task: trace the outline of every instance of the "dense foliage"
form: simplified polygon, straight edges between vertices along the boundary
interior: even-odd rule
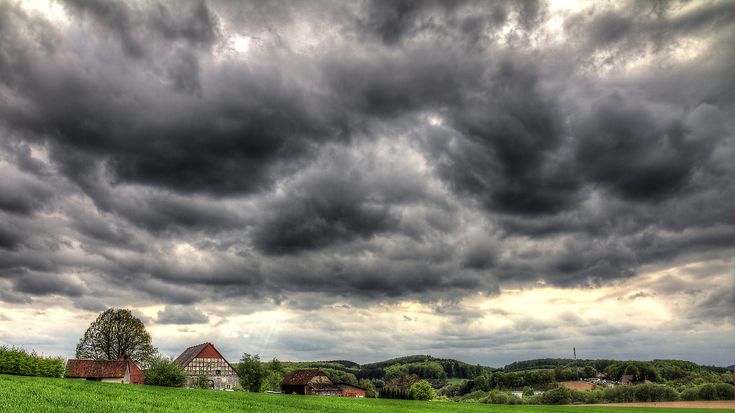
[[[28,376],[57,377],[62,377],[65,370],[65,363],[63,358],[57,357],[43,357],[38,355],[33,352],[29,353],[23,349],[0,346],[0,374],[8,374]]]
[[[359,378],[380,379],[388,380],[392,377],[396,377],[396,370],[397,366],[405,366],[405,371],[410,374],[416,374],[421,378],[434,382],[443,380],[447,378],[472,378],[482,373],[494,371],[492,368],[478,365],[473,365],[452,359],[441,359],[426,355],[415,355],[396,358],[374,363],[365,364],[359,367],[355,373]]]
[[[112,308],[101,313],[85,332],[76,349],[76,358],[102,360],[117,360],[124,356],[128,356],[141,366],[146,367],[152,361],[157,351],[152,345],[150,336],[141,320],[134,316],[130,310]]]
[[[164,386],[169,387],[182,387],[186,381],[186,374],[179,364],[168,358],[162,357],[156,357],[151,362],[149,366],[145,371],[145,384],[148,385]]]
[[[411,386],[410,394],[412,399],[417,400],[430,400],[434,399],[436,395],[434,390],[431,384],[425,380],[420,380]]]
[[[502,391],[495,389],[488,391],[476,390],[461,396],[454,397],[453,400],[466,402],[471,401],[496,404],[531,404],[556,405],[582,403],[586,404],[607,403],[651,402],[709,400],[735,400],[735,386],[725,383],[710,384],[686,387],[680,392],[673,387],[661,384],[624,385],[612,387],[600,388],[589,391],[579,391],[561,387],[556,387],[536,395],[524,390],[522,398],[514,395],[508,391]]]
[[[259,355],[251,355],[245,352],[236,367],[236,369],[240,377],[240,384],[245,391],[256,392],[260,391],[263,380],[265,377],[265,371],[260,360]]]

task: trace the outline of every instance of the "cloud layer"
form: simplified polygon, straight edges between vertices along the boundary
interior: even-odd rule
[[[501,299],[508,290],[542,288],[593,291],[622,285],[634,288],[657,271],[671,270],[679,277],[647,289],[662,301],[681,293],[695,276],[698,287],[671,318],[678,323],[705,322],[722,332],[732,328],[733,287],[721,262],[732,254],[733,144],[733,38],[735,30],[732,2],[581,4],[575,10],[544,2],[420,2],[384,1],[303,3],[143,2],[64,1],[37,8],[31,3],[3,2],[0,6],[0,253],[0,300],[12,309],[33,308],[51,298],[62,298],[65,311],[95,312],[110,306],[151,307],[150,321],[160,325],[212,324],[225,313],[250,314],[270,307],[293,313],[318,312],[340,303],[373,311],[411,301],[435,309],[440,324],[452,322],[438,303],[453,303],[457,312],[485,311],[465,307],[471,296]],[[424,348],[437,350],[448,332],[435,331]],[[522,319],[516,318],[507,333],[526,337]],[[304,348],[303,358],[318,353]],[[696,266],[697,276],[683,269]]]

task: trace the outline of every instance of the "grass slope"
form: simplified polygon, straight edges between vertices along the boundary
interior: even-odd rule
[[[347,413],[374,412],[445,412],[532,413],[545,412],[560,413],[564,412],[579,413],[667,413],[682,412],[682,409],[651,408],[588,407],[542,406],[508,406],[438,402],[427,402],[375,399],[354,399],[306,396],[275,395],[169,388],[146,386],[111,384],[73,380],[0,375],[0,412],[72,412],[76,413],[167,412],[267,412],[271,413],[294,412],[343,412]],[[705,409],[687,409],[685,413],[725,413],[729,410]]]

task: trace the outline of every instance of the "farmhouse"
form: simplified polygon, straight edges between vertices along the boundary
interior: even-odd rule
[[[185,370],[187,376],[186,387],[193,387],[199,377],[204,376],[207,378],[209,388],[219,390],[232,389],[239,384],[239,376],[237,372],[213,345],[212,343],[207,342],[187,348],[175,361]]]
[[[65,376],[69,378],[92,380],[112,383],[133,384],[144,384],[144,375],[142,371],[134,362],[126,356],[118,360],[101,360],[79,359],[71,359],[67,361],[67,370]]]
[[[365,397],[365,389],[360,387],[344,383],[333,383],[325,373],[318,369],[304,369],[297,370],[287,375],[281,382],[281,389],[283,393],[288,394],[314,395],[327,396],[352,397]]]
[[[344,383],[338,383],[337,386],[341,388],[343,397],[347,397],[364,398],[367,390],[361,387],[348,384]]]

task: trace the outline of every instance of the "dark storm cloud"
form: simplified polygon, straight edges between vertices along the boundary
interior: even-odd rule
[[[440,160],[438,170],[458,192],[478,197],[488,209],[515,214],[542,214],[558,212],[574,202],[578,185],[576,177],[567,169],[562,155],[555,156],[563,141],[560,115],[553,99],[542,94],[538,87],[538,76],[527,61],[503,61],[489,73],[492,81],[487,84],[462,107],[449,113],[450,124],[456,129],[432,136],[430,144]]]
[[[289,254],[325,247],[335,243],[343,243],[362,238],[366,239],[383,232],[396,230],[401,217],[389,207],[407,200],[416,199],[420,194],[421,186],[401,185],[401,180],[390,182],[380,179],[376,181],[364,176],[364,172],[350,165],[351,159],[335,160],[337,166],[304,174],[302,178],[290,184],[286,194],[263,205],[267,212],[263,214],[253,233],[254,245],[267,254]]]
[[[134,57],[143,57],[150,52],[147,48],[151,43],[151,36],[170,42],[182,41],[191,46],[210,46],[218,37],[218,24],[216,16],[211,12],[205,1],[197,1],[174,4],[168,4],[160,2],[147,2],[113,3],[95,0],[89,1],[69,0],[64,2],[73,13],[77,13],[83,18],[91,18],[103,32],[111,32],[112,37],[118,39],[126,53]]]
[[[0,248],[11,250],[16,249],[22,242],[26,237],[24,233],[18,228],[14,228],[9,226],[0,227]]]
[[[74,297],[80,296],[86,292],[88,292],[81,282],[73,277],[61,274],[55,274],[53,275],[46,273],[27,272],[16,279],[14,285],[15,291],[35,295],[59,294]]]
[[[729,3],[702,3],[660,8],[659,3],[616,7],[595,4],[560,16],[546,2],[447,2],[281,3],[276,4],[67,1],[65,23],[8,2],[0,4],[0,171],[5,172],[0,185],[0,276],[9,283],[2,299],[18,301],[16,294],[70,296],[79,308],[95,309],[128,295],[171,305],[199,303],[217,296],[283,303],[298,308],[317,308],[339,296],[369,302],[403,299],[454,300],[479,291],[494,295],[504,285],[527,285],[541,279],[554,286],[596,286],[637,275],[644,268],[721,258],[727,251],[733,222],[725,199],[732,199],[732,94],[733,53],[729,45],[734,25]],[[697,52],[700,64],[681,63]],[[719,307],[717,296],[701,305]],[[166,308],[159,317],[183,313]],[[294,297],[300,291],[320,298]]]
[[[156,323],[161,324],[177,324],[181,325],[188,324],[197,324],[206,323],[209,321],[209,317],[205,314],[193,307],[183,306],[172,306],[168,305],[163,310],[159,311],[156,319]]]
[[[582,124],[575,130],[579,143],[576,156],[581,165],[579,169],[587,174],[590,181],[606,186],[625,198],[636,200],[654,200],[671,195],[686,185],[695,168],[706,160],[712,147],[711,142],[701,139],[693,139],[686,125],[677,120],[656,121],[643,105],[628,101],[617,94],[602,99],[594,104],[589,114],[583,117]]]
[[[0,173],[4,177],[0,181],[0,191],[3,195],[0,199],[0,209],[12,213],[24,215],[29,215],[35,210],[45,206],[53,194],[53,190],[47,185],[31,176],[20,173],[9,168],[4,168],[0,167]]]

